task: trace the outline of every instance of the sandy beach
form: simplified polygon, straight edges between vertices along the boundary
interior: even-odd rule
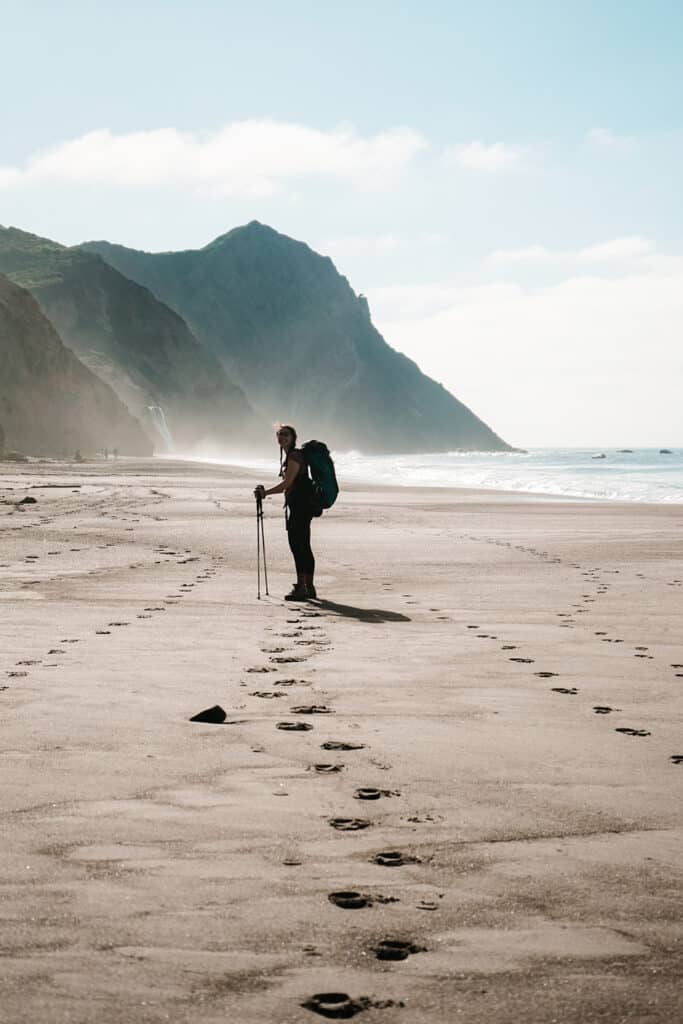
[[[117,463],[2,465],[0,516],[0,703],[2,718],[1,1006],[10,1024],[289,1023],[356,1017],[365,1024],[668,1022],[680,1017],[683,737],[683,507],[532,500],[509,494],[435,489],[345,487],[337,506],[313,525],[320,602],[293,606],[281,600],[293,579],[279,499],[268,499],[265,520],[270,596],[257,601],[253,473],[181,462],[129,460]],[[192,715],[218,703],[228,714],[223,725],[189,722]]]

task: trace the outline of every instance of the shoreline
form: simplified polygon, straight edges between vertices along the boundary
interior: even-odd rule
[[[94,1005],[103,1024],[306,1023],[318,1018],[305,1005],[316,993],[346,992],[368,1024],[508,1021],[668,1024],[680,1011],[681,933],[676,904],[683,871],[683,818],[675,789],[682,767],[680,694],[683,671],[683,508],[663,505],[494,500],[489,492],[352,485],[312,528],[320,601],[294,606],[280,599],[291,583],[290,555],[278,506],[265,508],[270,596],[257,600],[252,471],[194,463],[130,462],[17,467],[6,497],[34,496],[37,504],[0,507],[0,701],[3,718],[3,914],[0,918],[3,1006],[11,1024],[91,1024]],[[223,726],[190,722],[191,716],[218,703],[227,713]],[[404,945],[401,963],[377,958],[386,939]],[[339,891],[359,894],[355,910],[332,901]]]
[[[513,489],[502,486],[478,486],[447,483],[441,484],[420,484],[413,481],[403,484],[388,484],[379,480],[375,481],[369,474],[365,479],[360,477],[344,480],[343,475],[344,469],[343,464],[338,474],[346,489],[355,483],[361,487],[375,486],[404,487],[422,490],[469,492],[510,495],[537,500],[576,502],[583,503],[588,502],[633,505],[683,505],[683,493],[679,500],[648,501],[641,498],[630,498],[575,494],[568,494],[560,491],[519,489]],[[193,456],[176,456],[163,454],[155,456],[156,459],[183,462],[196,462],[202,465],[224,466],[247,471],[261,472],[261,468],[254,468],[253,464],[245,463],[232,463],[215,459],[200,459]],[[489,453],[495,455],[510,453]],[[474,455],[484,453],[468,453]],[[345,457],[343,452],[341,458]]]
[[[449,485],[392,484],[358,480],[345,480],[341,477],[344,492],[364,492],[371,488],[383,493],[414,491],[418,494],[432,495],[445,494],[459,497],[465,501],[490,499],[495,502],[536,502],[553,504],[586,505],[632,508],[662,508],[683,509],[683,501],[650,502],[634,499],[602,498],[496,488]],[[0,473],[5,477],[12,476],[12,467],[16,467],[15,472],[21,476],[20,466],[29,468],[46,467],[45,475],[49,475],[49,467],[53,467],[55,473],[60,474],[72,467],[75,473],[81,467],[110,467],[112,475],[119,469],[135,465],[141,474],[147,468],[164,465],[177,468],[193,466],[199,471],[206,469],[223,470],[230,474],[242,474],[247,478],[260,481],[266,471],[253,466],[208,459],[201,459],[191,456],[179,456],[163,454],[144,459],[124,456],[118,458],[118,462],[92,459],[77,463],[55,460],[38,460],[27,463],[0,463]],[[273,459],[272,478],[276,479],[277,467]]]

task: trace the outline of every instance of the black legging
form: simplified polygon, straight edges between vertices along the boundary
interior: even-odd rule
[[[297,574],[313,576],[315,569],[315,560],[311,549],[310,538],[312,516],[306,511],[294,508],[288,511],[287,529],[289,545],[294,558]]]

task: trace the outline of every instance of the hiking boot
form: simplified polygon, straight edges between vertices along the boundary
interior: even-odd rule
[[[317,594],[315,586],[312,584],[307,584],[307,595],[308,599],[317,600]]]
[[[293,586],[291,591],[283,597],[287,601],[304,601],[308,599],[309,595],[308,588],[303,584],[298,584],[298,583]]]

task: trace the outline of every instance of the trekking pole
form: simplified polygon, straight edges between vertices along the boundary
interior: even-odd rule
[[[262,502],[259,501],[259,515],[261,527],[261,545],[263,553],[264,581],[265,579],[265,592],[266,596],[269,596],[267,572],[266,551],[264,524],[264,516]]]
[[[257,540],[257,598],[259,601],[261,597],[260,586],[260,545],[261,539],[260,526],[260,522],[262,511],[262,505],[261,498],[257,496],[256,499],[256,518]]]

